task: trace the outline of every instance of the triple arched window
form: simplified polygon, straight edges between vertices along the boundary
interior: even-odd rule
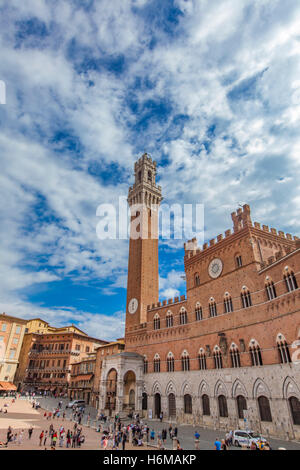
[[[241,367],[240,356],[240,355],[239,351],[237,347],[233,342],[230,349],[230,353],[231,363],[232,368],[236,368]]]
[[[215,298],[211,298],[209,304],[209,313],[210,317],[216,317],[217,315],[217,308],[216,303],[214,299]]]
[[[154,372],[160,372],[160,358],[158,354],[155,354],[154,359]]]
[[[250,341],[249,347],[249,351],[250,353],[252,366],[262,366],[263,364],[261,352],[260,348],[256,340],[255,341],[254,339]]]
[[[199,351],[198,356],[199,369],[201,370],[205,370],[207,369],[206,358],[205,352],[203,348],[202,347]]]
[[[289,347],[285,338],[281,333],[279,333],[276,339],[280,362],[284,364],[285,363],[291,363],[291,359],[289,349]]]
[[[284,278],[286,286],[288,292],[290,292],[297,289],[298,287],[296,278],[293,271],[289,270],[289,269],[288,265],[285,269]]]
[[[169,327],[173,327],[174,323],[173,315],[171,311],[168,311],[166,317],[166,326]]]
[[[268,300],[272,300],[276,298],[277,297],[276,290],[274,283],[269,277],[267,277],[265,283],[265,287],[267,295]]]
[[[174,372],[174,357],[172,352],[169,352],[167,358],[167,371],[170,372]]]
[[[251,295],[249,289],[245,286],[243,286],[243,289],[241,293],[242,307],[245,308],[251,307],[252,305]]]
[[[185,371],[189,371],[190,369],[190,361],[188,352],[185,350],[182,354],[181,358],[182,370]]]
[[[154,317],[154,330],[156,330],[160,329],[160,318],[158,314],[157,313]]]
[[[222,369],[223,367],[222,354],[220,348],[217,346],[215,346],[213,355],[214,361],[214,365],[216,369]]]
[[[183,307],[180,312],[180,324],[183,325],[183,324],[187,324],[188,320],[187,322],[187,313],[185,309]]]
[[[224,296],[224,313],[229,313],[233,312],[233,306],[232,299],[229,293],[227,291]]]
[[[195,317],[196,321],[199,321],[203,319],[202,307],[201,306],[199,302],[198,301],[195,307]]]

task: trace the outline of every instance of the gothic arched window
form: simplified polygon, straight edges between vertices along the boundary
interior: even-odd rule
[[[198,356],[199,369],[202,370],[206,370],[207,367],[206,362],[206,357],[205,352],[203,348],[202,347],[199,351]]]
[[[183,309],[185,308],[181,309],[180,314],[180,323],[181,325],[186,324],[187,324],[187,313],[185,309]]]
[[[300,403],[298,398],[294,397],[290,397],[289,399],[289,403],[292,417],[294,425],[300,425]]]
[[[190,394],[185,394],[184,397],[184,413],[187,414],[192,414],[192,398]]]
[[[214,359],[214,364],[216,369],[222,369],[223,367],[222,354],[220,349],[217,345],[214,349],[213,357]]]
[[[262,366],[263,364],[261,352],[260,348],[256,340],[252,340],[250,341],[249,350],[251,358],[252,366]]]
[[[290,356],[289,347],[285,338],[282,334],[278,334],[276,339],[278,352],[279,354],[279,358],[281,363],[291,363],[291,358]]]
[[[249,289],[245,286],[244,285],[243,290],[241,293],[242,307],[245,308],[251,307],[252,305],[251,295]]]
[[[233,368],[236,368],[241,367],[240,356],[240,355],[239,351],[237,347],[234,343],[231,345],[230,352],[231,364]]]
[[[160,318],[158,314],[157,313],[154,317],[154,330],[156,330],[160,329]]]
[[[229,293],[227,291],[224,296],[224,313],[229,313],[233,312],[233,306],[232,299]]]
[[[199,321],[203,319],[202,308],[199,302],[198,301],[195,307],[195,315],[196,321]]]
[[[239,419],[243,419],[245,418],[244,414],[244,410],[247,410],[247,402],[245,397],[241,395],[240,395],[236,397],[237,403],[238,415]]]
[[[168,311],[166,317],[166,326],[169,327],[173,327],[174,322],[173,319],[173,315],[171,311]]]
[[[160,358],[158,354],[156,354],[154,358],[154,372],[160,372]]]
[[[174,357],[172,353],[173,352],[169,352],[167,358],[167,371],[170,372],[174,372]]]
[[[270,406],[268,398],[264,396],[260,396],[259,398],[258,396],[258,402],[260,415],[261,421],[266,422],[272,422],[272,418]]]
[[[275,286],[273,281],[267,277],[265,282],[265,286],[267,297],[268,300],[272,300],[276,298],[277,296]]]
[[[208,395],[204,394],[203,396],[202,394],[202,403],[203,415],[208,416],[210,415],[210,403]]]
[[[183,371],[189,371],[190,369],[190,362],[189,355],[187,351],[184,351],[182,354],[181,358],[182,368]]]
[[[148,363],[147,358],[145,355],[143,361],[143,366],[144,374],[148,373]]]
[[[215,300],[212,298],[211,297],[209,304],[209,309],[210,317],[216,317],[217,315],[217,308]]]
[[[286,284],[287,292],[290,292],[297,289],[298,287],[296,278],[293,271],[290,271],[288,267],[285,268],[284,279]]]
[[[219,415],[221,417],[228,417],[227,401],[225,396],[223,395],[219,395],[218,397]]]

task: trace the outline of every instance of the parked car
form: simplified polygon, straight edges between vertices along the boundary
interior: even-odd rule
[[[239,446],[246,445],[249,449],[252,443],[253,441],[258,448],[258,442],[267,442],[267,440],[257,433],[253,431],[247,430],[235,430],[233,433],[233,444],[237,447],[241,447]]]
[[[85,401],[83,400],[74,400],[70,402],[66,405],[66,408],[73,408],[74,406],[77,407],[85,407]]]

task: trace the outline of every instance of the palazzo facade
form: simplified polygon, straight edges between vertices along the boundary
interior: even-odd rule
[[[145,153],[135,164],[135,183],[129,190],[128,201],[131,210],[133,225],[136,220],[142,237],[130,239],[128,270],[125,351],[105,358],[102,368],[100,391],[100,408],[111,413],[134,410],[156,419],[162,411],[165,420],[196,424],[221,429],[235,429],[247,427],[265,434],[292,439],[300,437],[300,239],[252,221],[250,207],[246,205],[231,214],[233,228],[199,247],[196,239],[186,242],[184,261],[186,280],[186,295],[160,302],[158,298],[158,208],[162,198],[160,186],[156,185],[156,163]],[[108,399],[112,391],[116,399],[112,408]]]

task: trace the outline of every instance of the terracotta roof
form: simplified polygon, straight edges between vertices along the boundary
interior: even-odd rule
[[[13,384],[9,382],[4,381],[0,381],[0,391],[4,390],[7,391],[13,391],[17,390],[17,387]]]

